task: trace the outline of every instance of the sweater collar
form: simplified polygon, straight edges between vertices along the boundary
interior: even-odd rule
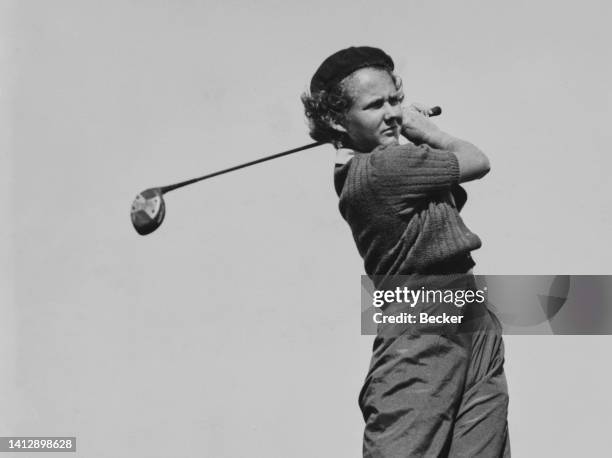
[[[347,148],[340,148],[336,150],[335,164],[338,165],[343,165],[345,164],[354,157],[355,153],[355,151],[351,149]]]

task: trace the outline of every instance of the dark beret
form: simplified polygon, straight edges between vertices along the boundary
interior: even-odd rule
[[[361,47],[350,47],[337,52],[325,59],[315,73],[311,81],[310,88],[310,92],[313,93],[323,90],[328,90],[347,76],[359,69],[372,66],[383,67],[393,71],[394,63],[391,57],[380,49],[366,46]]]

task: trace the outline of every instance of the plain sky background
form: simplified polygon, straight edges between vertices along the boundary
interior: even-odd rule
[[[463,218],[485,243],[474,255],[480,274],[610,274],[612,218],[611,168],[612,66],[609,52],[611,7],[608,1],[359,1],[156,1],[6,0],[1,3],[1,74],[0,201],[3,205],[1,232],[0,435],[77,435],[80,457],[359,457],[363,424],[356,399],[368,366],[372,336],[360,336],[360,275],[364,271],[347,226],[339,215],[332,185],[332,147],[321,147],[198,184],[167,195],[167,219],[157,232],[144,238],[135,233],[128,218],[131,201],[143,189],[182,180],[309,142],[299,97],[317,66],[329,54],[349,45],[378,45],[394,57],[408,100],[443,106],[440,128],[478,144],[489,155],[493,170],[484,180],[467,185],[470,196]],[[612,370],[609,363],[610,336],[507,336],[506,341],[512,447],[515,456],[608,456]]]

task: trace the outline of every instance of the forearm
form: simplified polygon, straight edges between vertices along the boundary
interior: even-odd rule
[[[458,158],[460,173],[460,182],[465,182],[481,178],[489,172],[490,166],[488,158],[480,149],[470,142],[454,137],[442,131],[437,131],[425,136],[424,142],[434,148],[448,151],[454,154]]]
[[[402,133],[407,139],[418,145],[424,143],[436,149],[448,151],[454,154],[458,161],[459,169],[459,182],[465,182],[481,178],[489,172],[490,168],[488,159],[484,153],[474,145],[468,142],[452,136],[440,130],[424,113],[430,112],[428,108],[414,104],[405,108],[403,112]]]

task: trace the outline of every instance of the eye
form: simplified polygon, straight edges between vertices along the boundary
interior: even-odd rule
[[[390,97],[389,102],[392,106],[394,106],[402,103],[404,99],[404,95],[402,94],[398,94],[400,95]]]
[[[383,107],[385,101],[383,100],[385,99],[378,99],[368,104],[366,108],[369,109],[379,109]]]

